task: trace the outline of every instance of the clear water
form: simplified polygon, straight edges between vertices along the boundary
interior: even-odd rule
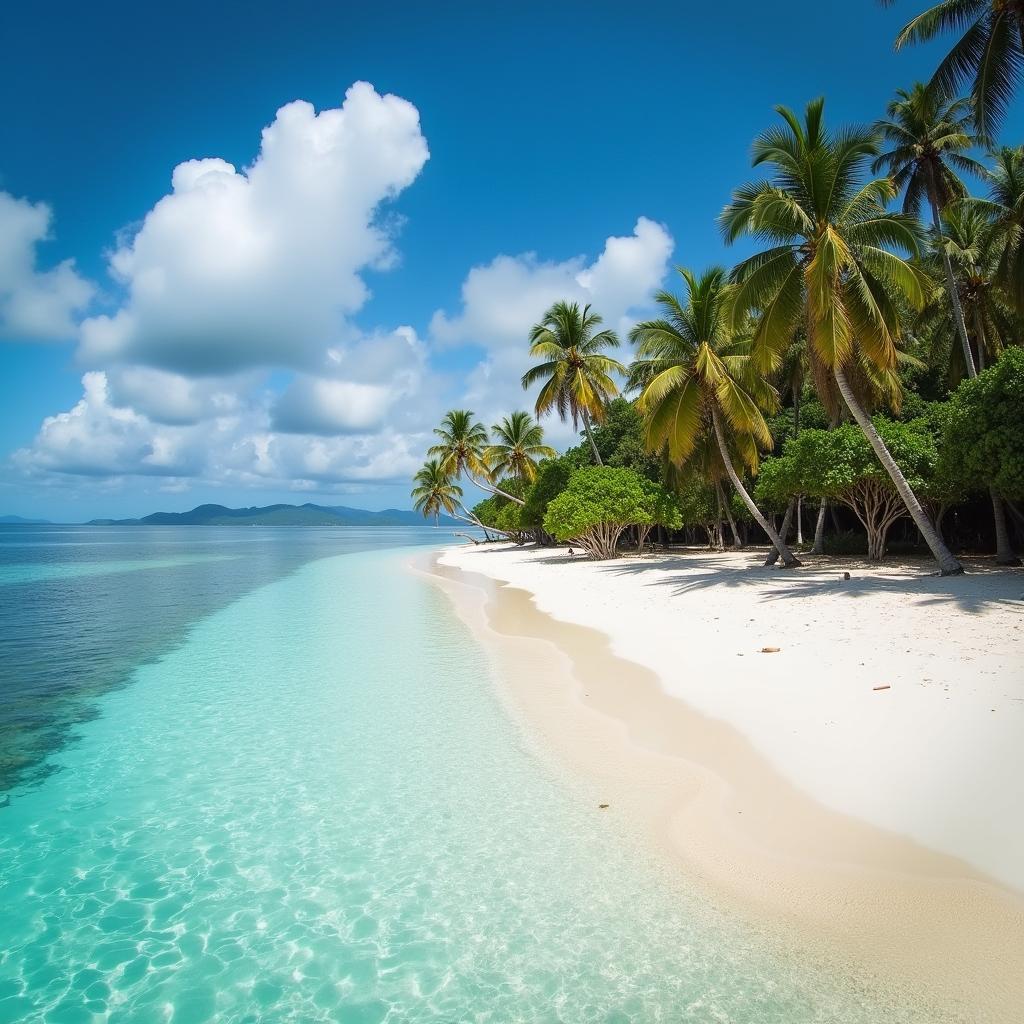
[[[906,1007],[876,1005],[852,986],[781,957],[758,939],[678,891],[593,811],[593,801],[535,761],[495,697],[484,656],[434,587],[405,570],[409,549],[358,550],[387,543],[423,543],[431,535],[298,539],[293,533],[258,543],[296,549],[159,568],[48,578],[35,586],[55,588],[50,609],[72,633],[96,631],[106,643],[138,621],[96,623],[80,605],[77,619],[56,607],[62,587],[117,578],[127,603],[145,603],[143,580],[169,573],[228,573],[199,598],[177,578],[178,623],[123,642],[143,658],[102,693],[92,677],[86,687],[94,714],[66,727],[44,759],[47,769],[15,784],[0,815],[0,1022],[456,1022],[833,1022],[924,1021]],[[73,684],[54,690],[52,678],[75,675],[79,639],[65,649],[51,632],[35,702],[68,705]],[[237,555],[231,545],[257,544],[226,535],[209,540],[210,555]],[[144,557],[113,550],[109,560],[125,563]],[[169,560],[159,543],[150,557]]]

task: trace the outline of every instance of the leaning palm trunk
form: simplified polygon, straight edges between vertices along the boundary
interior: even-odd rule
[[[779,533],[783,541],[787,541],[796,502],[796,499],[791,499],[787,507]],[[778,559],[779,555],[777,548],[767,555],[764,565],[767,567],[773,566]]]
[[[772,526],[759,510],[737,474],[727,447],[717,408],[712,404],[712,421],[717,443],[728,475],[734,487],[755,520],[764,531],[782,558],[786,567],[795,567],[801,564],[788,548]]]
[[[733,546],[737,549],[742,549],[744,545],[738,532],[735,520],[733,516],[727,499],[723,491],[720,480],[716,480],[715,484],[720,505],[724,509],[726,517],[728,521],[733,539]]]
[[[814,538],[811,554],[818,555],[824,555],[824,534],[827,506],[827,499],[823,496],[820,501],[819,509],[816,522]]]
[[[928,180],[929,202],[931,209],[933,225],[942,258],[950,300],[953,308],[953,318],[961,343],[965,362],[969,376],[977,376],[967,333],[965,320],[950,259],[945,247],[939,212],[937,191],[933,170],[929,167]]]
[[[897,491],[939,565],[941,576],[963,574],[963,567],[949,550],[928,518],[915,494],[881,438],[867,414],[855,396],[842,369],[837,365],[834,370],[834,376],[845,403],[866,436],[880,462],[890,477]]]
[[[596,466],[604,466],[599,452],[593,435],[590,417],[588,412],[585,408],[581,410],[585,433],[590,445]]]
[[[513,502],[519,505],[525,505],[524,500],[515,496],[492,484],[475,476],[467,469],[467,474],[472,482],[480,489],[488,491],[493,494],[500,495]]]

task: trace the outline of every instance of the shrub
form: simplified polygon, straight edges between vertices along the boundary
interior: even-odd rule
[[[662,525],[670,529],[677,529],[683,524],[678,503],[666,489],[631,470],[611,467],[594,467],[579,470],[572,475],[565,490],[549,503],[543,527],[559,540],[576,542],[594,558],[613,558],[621,533],[629,527],[640,527],[640,545],[652,525]]]

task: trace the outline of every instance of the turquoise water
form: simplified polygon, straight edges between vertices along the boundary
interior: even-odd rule
[[[455,1022],[578,1022],[675,1021],[777,1024],[923,1021],[906,1008],[874,1005],[853,987],[778,956],[757,938],[672,888],[659,869],[612,832],[582,784],[568,784],[534,759],[495,697],[484,656],[435,587],[404,569],[410,550],[382,550],[307,560],[192,622],[176,644],[133,670],[127,683],[95,698],[96,714],[48,755],[49,773],[14,788],[0,819],[0,1022]]]

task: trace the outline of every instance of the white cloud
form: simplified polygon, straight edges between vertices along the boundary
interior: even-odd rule
[[[190,425],[159,423],[130,407],[115,405],[107,373],[93,370],[83,375],[83,398],[69,411],[46,418],[32,444],[14,453],[12,463],[30,478],[58,475],[96,478],[153,477],[171,478],[168,484],[178,490],[184,481],[309,490],[319,485],[350,484],[384,484],[408,479],[418,466],[427,435],[378,424],[373,433],[328,437],[281,433],[273,430],[263,396],[250,397],[248,404]]]
[[[472,268],[462,287],[462,310],[452,317],[443,311],[436,312],[431,323],[431,335],[443,344],[475,344],[490,350],[513,346],[526,351],[529,331],[552,303],[561,299],[591,304],[609,327],[620,330],[630,310],[647,305],[665,275],[674,242],[665,227],[647,218],[639,217],[632,235],[607,238],[602,252],[591,265],[581,256],[559,262],[539,261],[532,252],[515,257],[500,255],[487,265]]]
[[[473,345],[486,350],[482,360],[468,373],[462,403],[472,409],[489,426],[498,416],[518,408],[531,409],[536,395],[523,392],[519,380],[529,365],[528,332],[553,302],[563,299],[591,305],[624,340],[638,313],[650,307],[652,294],[663,282],[674,242],[666,227],[640,216],[631,235],[607,238],[603,250],[591,264],[582,256],[559,262],[539,261],[534,254],[498,257],[488,264],[473,268],[462,285],[462,309],[453,315],[438,310],[431,320],[431,334],[441,345]],[[578,441],[571,427],[549,416],[544,423],[550,443],[564,445]],[[628,363],[628,354],[623,350],[619,356]]]
[[[245,406],[246,397],[261,378],[260,374],[252,372],[225,377],[193,378],[144,366],[114,367],[106,373],[110,401],[112,405],[131,408],[156,423],[174,425],[194,424],[202,420],[241,412]]]
[[[113,476],[125,474],[184,476],[200,471],[203,459],[202,437],[196,432],[175,428],[157,428],[145,417],[130,408],[120,408],[111,404],[107,376],[95,370],[83,376],[83,398],[69,411],[46,418],[30,448],[15,452],[14,463],[29,472],[47,471],[89,476]]]
[[[150,210],[137,233],[111,256],[111,271],[127,290],[127,299],[114,315],[89,318],[82,326],[81,358],[91,363],[132,362],[192,375],[221,374],[258,366],[288,366],[315,372],[322,368],[325,348],[347,336],[345,317],[361,308],[369,293],[360,273],[393,265],[396,258],[388,232],[379,219],[379,207],[414,181],[429,155],[415,106],[394,95],[380,96],[368,83],[357,83],[349,89],[342,107],[316,113],[310,104],[299,100],[282,107],[263,133],[259,154],[251,167],[241,170],[218,158],[190,160],[174,168],[171,191]]]
[[[0,191],[0,336],[18,340],[68,340],[75,335],[75,316],[86,308],[94,293],[94,286],[77,273],[73,260],[66,260],[49,270],[37,269],[37,245],[51,237],[52,211],[45,203],[34,204]]]

